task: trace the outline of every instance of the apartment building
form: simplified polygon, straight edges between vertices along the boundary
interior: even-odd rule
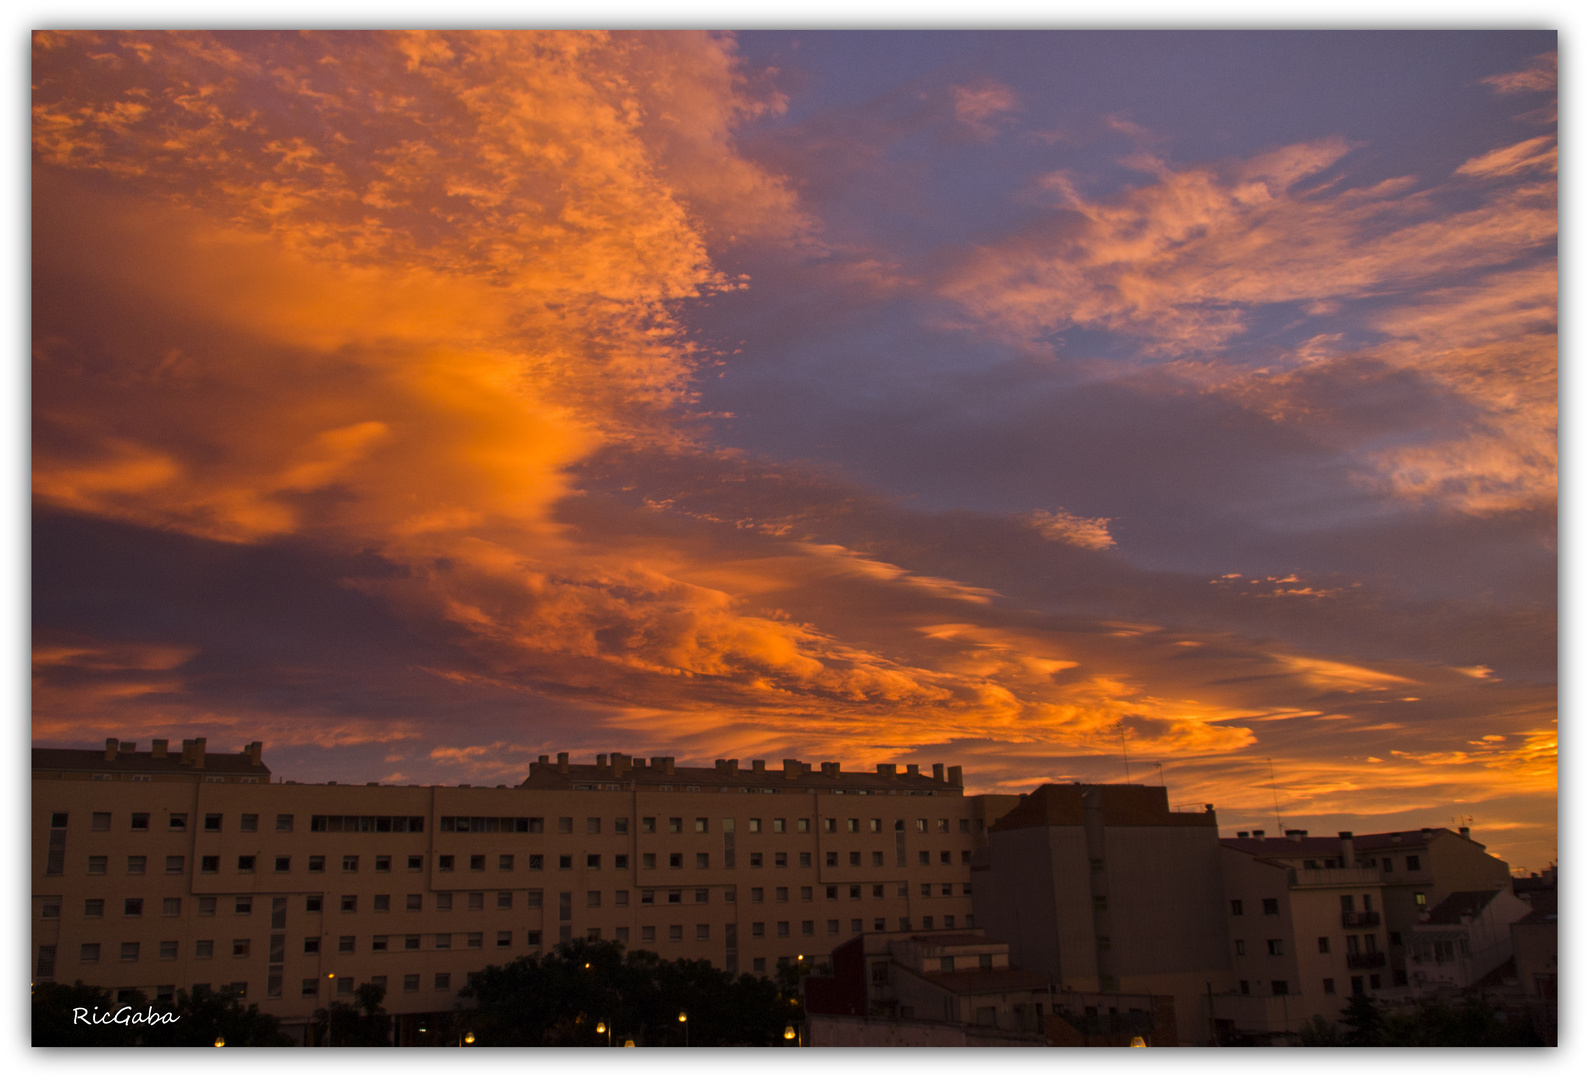
[[[1514,895],[1509,886],[1494,889],[1452,892],[1426,913],[1407,935],[1410,983],[1416,990],[1443,993],[1458,993],[1472,989],[1514,958],[1513,925],[1535,912],[1530,904]]]
[[[1390,986],[1382,877],[1379,867],[1359,866],[1351,832],[1330,839],[1308,837],[1305,830],[1288,830],[1283,840],[1243,834],[1220,842],[1221,871],[1225,884],[1229,941],[1235,990],[1213,996],[1216,1026],[1223,1038],[1294,1032],[1313,1015],[1334,1019],[1353,993],[1377,994]]]
[[[170,998],[177,987],[229,988],[291,1025],[365,981],[386,987],[388,1011],[398,1014],[450,1011],[470,973],[575,937],[610,939],[671,958],[702,958],[731,971],[772,975],[781,958],[826,958],[835,946],[861,932],[962,929],[973,924],[971,853],[985,838],[989,811],[984,797],[964,795],[959,768],[881,765],[868,774],[786,760],[781,769],[723,759],[712,768],[678,767],[672,758],[598,754],[594,765],[541,756],[520,786],[469,787],[276,783],[256,742],[238,754],[209,753],[202,738],[174,753],[163,739],[146,751],[112,739],[103,750],[34,749],[34,976]]]
[[[1210,805],[1201,813],[1170,812],[1165,788],[1136,785],[1049,785],[1040,786],[989,828],[989,848],[971,867],[977,925],[991,936],[1011,942],[1011,963],[1042,975],[1063,991],[1173,996],[1179,1043],[1204,1044],[1210,1041],[1209,993],[1232,989],[1215,813]]]

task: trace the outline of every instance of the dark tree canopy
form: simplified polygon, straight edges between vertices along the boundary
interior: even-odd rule
[[[686,1035],[680,1012],[688,1017],[688,1040],[692,1046],[785,1045],[785,1027],[800,1025],[802,1013],[797,1000],[798,973],[780,967],[780,983],[746,974],[735,978],[705,961],[666,961],[647,951],[627,952],[619,943],[577,941],[560,945],[546,956],[521,958],[503,966],[490,966],[475,976],[462,994],[476,1003],[453,1020],[476,1036],[476,1045],[606,1045],[608,1035],[596,1032],[597,1024],[607,1024],[616,1047],[631,1039],[639,1046],[684,1045]]]

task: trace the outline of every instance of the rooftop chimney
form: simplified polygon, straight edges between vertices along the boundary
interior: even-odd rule
[[[1433,834],[1433,830],[1429,828],[1423,828],[1421,831],[1421,839],[1426,842],[1431,841]]]
[[[151,756],[156,759],[164,759],[168,757],[168,740],[162,739],[157,739],[152,741]]]
[[[193,756],[193,740],[189,739],[182,740],[181,764],[186,765],[191,765]]]
[[[260,766],[262,763],[262,741],[253,741],[244,749],[248,756],[248,761],[251,766]]]
[[[614,777],[620,777],[631,768],[631,760],[629,756],[625,754],[615,752],[610,755],[611,772]]]
[[[725,759],[723,765],[724,770],[731,776],[737,777],[740,773],[739,764],[739,759]]]
[[[947,767],[947,782],[952,786],[959,787],[963,787],[962,774],[962,766],[955,765]]]
[[[1236,835],[1238,839],[1239,838],[1249,838],[1250,834],[1249,831],[1238,831]]]
[[[1300,840],[1307,836],[1307,830],[1297,829],[1287,829],[1284,836],[1289,840],[1300,842]]]
[[[195,769],[200,769],[204,768],[206,751],[206,738],[197,738],[193,740],[192,753],[192,764]]]
[[[919,765],[915,764],[906,764],[906,774],[912,776],[919,776]]]
[[[753,759],[752,764],[753,773],[758,774],[763,774],[765,771],[765,760],[757,759]]]
[[[653,767],[660,767],[664,775],[675,775],[674,757],[653,758]]]
[[[1338,835],[1340,842],[1342,867],[1351,869],[1356,867],[1355,848],[1353,833],[1349,831],[1340,831]]]
[[[783,759],[783,770],[785,778],[789,779],[793,779],[804,773],[803,763],[796,759]]]
[[[1261,839],[1265,837],[1265,831],[1260,829],[1254,829],[1252,832],[1252,838]]]
[[[834,779],[838,779],[841,771],[841,766],[840,762],[822,762],[820,766],[821,770],[823,776]]]
[[[1459,834],[1462,838],[1466,838],[1470,839],[1470,828],[1466,826],[1461,826],[1459,829]]]
[[[896,766],[893,764],[879,764],[875,766],[877,774],[881,776],[894,776],[896,772]]]
[[[549,764],[549,755],[542,754],[538,756],[536,764],[544,766]]]
[[[557,771],[566,775],[569,771],[569,753],[560,751],[557,755]]]
[[[605,768],[608,764],[608,758],[606,753],[596,755],[596,763],[598,767]]]
[[[120,744],[117,739],[111,738],[107,738],[105,742],[104,760],[107,762],[112,762],[116,760]]]
[[[940,763],[934,763],[932,766],[932,774],[935,781],[940,782],[944,782],[944,766]]]

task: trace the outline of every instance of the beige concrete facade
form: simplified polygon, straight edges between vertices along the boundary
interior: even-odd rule
[[[237,988],[248,1001],[292,1024],[365,981],[385,984],[388,1010],[399,1014],[451,1010],[470,973],[575,937],[601,937],[673,958],[702,958],[731,971],[774,974],[780,957],[820,957],[861,931],[962,928],[973,922],[969,867],[988,820],[981,796],[964,796],[957,768],[847,773],[831,762],[816,770],[793,760],[777,771],[725,761],[712,769],[675,768],[673,760],[601,755],[595,765],[540,760],[521,786],[492,788],[273,783],[256,743],[240,755],[205,755],[202,745],[161,757],[124,743],[106,751],[35,750],[33,790],[33,963],[35,977],[141,990],[151,998],[196,985]]]

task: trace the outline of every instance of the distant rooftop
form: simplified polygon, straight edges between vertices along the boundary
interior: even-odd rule
[[[1463,919],[1475,918],[1490,902],[1499,893],[1499,889],[1484,890],[1462,891],[1451,893],[1434,908],[1430,909],[1423,923],[1441,925],[1453,925],[1461,923]]]
[[[818,768],[796,759],[784,759],[778,768],[768,768],[763,760],[751,761],[749,768],[742,768],[738,759],[719,759],[713,768],[676,766],[674,757],[634,758],[622,753],[599,754],[594,764],[570,762],[568,753],[559,753],[555,762],[547,754],[532,763],[523,787],[540,789],[599,790],[638,788],[712,791],[825,790],[837,793],[962,793],[962,768],[934,763],[925,774],[919,766],[876,765],[874,772],[844,772],[839,762],[822,762]]]
[[[1438,837],[1447,836],[1462,839],[1484,849],[1463,829],[1459,834],[1444,828],[1415,828],[1391,832],[1329,837],[1309,837],[1306,830],[1286,830],[1285,836],[1266,836],[1262,830],[1240,832],[1234,837],[1221,837],[1220,843],[1224,846],[1251,854],[1275,857],[1320,856],[1339,857],[1344,839],[1351,839],[1356,855],[1375,854],[1410,849],[1422,849]]]
[[[1044,784],[1028,795],[989,828],[993,832],[1044,826],[1083,825],[1087,807],[1101,809],[1104,826],[1173,826],[1217,828],[1212,806],[1200,813],[1173,812],[1169,809],[1167,788],[1162,787],[1124,784],[1116,785]]]
[[[171,753],[168,740],[154,740],[150,750],[138,751],[136,742],[107,739],[104,749],[32,748],[32,768],[35,773],[58,774],[63,777],[106,775],[115,776],[158,775],[169,777],[223,776],[269,782],[271,771],[262,761],[262,742],[250,743],[241,753],[216,753],[207,751],[205,738],[182,740],[180,752]]]

